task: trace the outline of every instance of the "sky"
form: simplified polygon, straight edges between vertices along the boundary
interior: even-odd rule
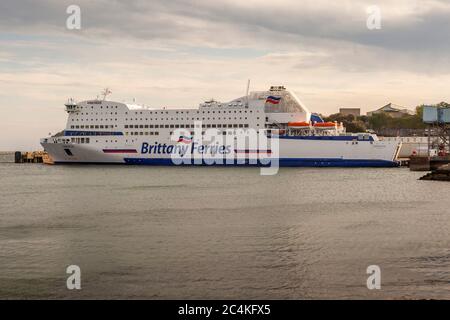
[[[210,98],[225,101],[245,95],[247,80],[251,79],[251,90],[266,90],[272,85],[283,85],[295,92],[311,111],[326,114],[336,113],[340,107],[359,107],[364,113],[391,102],[412,109],[417,105],[450,100],[450,1],[446,0],[279,0],[275,1],[199,0],[194,1],[166,0],[1,0],[0,6],[0,150],[39,150],[39,139],[64,128],[66,119],[63,103],[71,96],[79,101],[95,98],[107,86],[112,92],[110,100],[142,103],[154,107],[193,107]],[[66,11],[71,4],[80,7],[80,29],[67,29],[67,20],[72,15]],[[368,20],[373,22],[374,4],[379,11],[378,28],[368,28]]]

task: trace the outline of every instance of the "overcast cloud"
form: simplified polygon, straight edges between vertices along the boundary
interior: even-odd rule
[[[62,129],[65,124],[63,101],[70,96],[80,100],[95,97],[104,86],[112,87],[112,100],[130,100],[135,96],[139,102],[154,106],[171,106],[192,107],[207,98],[227,100],[243,94],[247,79],[251,77],[253,90],[262,90],[271,85],[283,84],[297,93],[313,112],[332,113],[342,106],[360,107],[365,111],[393,102],[412,109],[415,105],[449,100],[450,74],[450,1],[429,0],[415,1],[398,0],[370,1],[347,0],[333,1],[318,0],[244,1],[110,0],[92,1],[29,0],[19,1],[3,0],[0,4],[0,123],[4,132],[0,138],[0,149],[37,148],[39,138]],[[82,30],[66,30],[66,7],[74,3],[81,7]],[[366,28],[367,7],[376,4],[380,7],[382,14],[382,30],[370,30]]]

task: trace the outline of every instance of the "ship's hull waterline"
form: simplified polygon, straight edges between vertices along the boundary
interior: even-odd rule
[[[389,143],[371,142],[367,141],[356,143],[348,141],[326,141],[290,140],[286,141],[279,139],[279,157],[274,158],[266,157],[261,153],[253,157],[247,156],[241,157],[236,153],[230,157],[202,157],[194,155],[189,160],[174,157],[169,154],[142,152],[142,145],[158,144],[157,142],[145,140],[127,148],[105,149],[92,146],[43,143],[43,147],[51,154],[55,164],[118,164],[141,165],[208,165],[243,166],[267,166],[269,161],[281,167],[396,167],[400,164],[395,160],[395,155],[398,150],[398,144],[394,142]],[[70,149],[70,155],[65,151]],[[187,145],[190,150],[191,145]]]

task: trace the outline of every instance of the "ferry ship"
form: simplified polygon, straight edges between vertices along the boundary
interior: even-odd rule
[[[194,164],[255,164],[250,158],[257,156],[258,160],[256,164],[262,164],[261,159],[276,159],[279,166],[320,167],[394,167],[399,165],[397,158],[400,146],[399,141],[381,141],[375,134],[367,133],[349,134],[340,123],[325,122],[318,116],[310,112],[294,93],[281,86],[273,86],[266,91],[247,92],[245,96],[223,103],[213,100],[201,103],[197,109],[177,108],[152,108],[132,103],[123,103],[106,100],[110,91],[106,90],[101,98],[79,102],[70,99],[65,105],[68,117],[65,129],[54,135],[41,139],[41,145],[51,156],[55,164],[70,163],[137,164],[152,165]],[[268,142],[267,147],[238,147],[235,141],[237,133],[246,132],[250,130],[264,134]],[[173,161],[180,157],[188,155],[197,160],[209,152],[209,158],[222,159],[226,157],[228,161]],[[209,146],[203,138],[212,130],[226,141]],[[226,145],[228,136],[235,137]]]

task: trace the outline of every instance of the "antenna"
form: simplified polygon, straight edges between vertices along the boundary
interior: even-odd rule
[[[112,93],[109,88],[105,88],[102,92],[101,94],[103,97],[103,101],[105,100],[107,95],[112,94]]]
[[[246,93],[246,106],[248,106],[249,100],[249,93],[250,83],[250,79],[248,79]]]

